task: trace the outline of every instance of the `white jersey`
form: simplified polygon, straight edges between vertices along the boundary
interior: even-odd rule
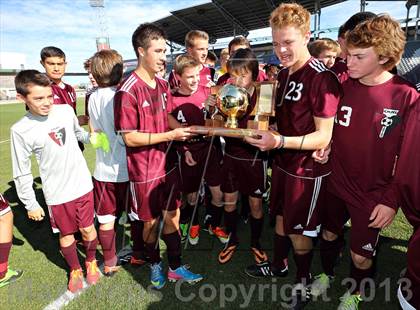
[[[85,143],[89,143],[89,133],[79,126],[77,118],[70,105],[53,105],[48,116],[42,116],[34,115],[29,112],[21,119],[11,127],[11,152],[13,168],[13,176],[18,196],[29,212],[39,207],[33,188],[33,177],[31,173],[31,155],[34,154],[38,163],[40,176],[42,181],[42,188],[47,205],[55,205],[65,203],[79,198],[93,189],[91,177],[87,164],[78,145],[77,140]]]
[[[128,181],[128,175],[126,153],[126,149],[125,144],[121,136],[116,134],[114,124],[114,97],[116,88],[112,87],[105,88],[100,88],[91,94],[89,101],[88,108],[91,124],[95,131],[105,132],[109,140],[110,148],[110,152],[106,153],[99,147],[96,151],[96,164],[94,174],[94,178],[99,181],[106,182],[124,182]]]

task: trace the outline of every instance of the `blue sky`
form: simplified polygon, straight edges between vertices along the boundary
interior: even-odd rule
[[[83,61],[96,52],[95,39],[98,33],[95,10],[90,8],[88,0],[58,1],[30,0],[0,0],[0,52],[18,52],[26,55],[26,68],[42,69],[39,63],[39,53],[43,46],[53,45],[61,48],[66,52],[68,64],[67,71],[76,72],[83,72]],[[209,1],[163,0],[158,1],[142,0],[105,0],[105,13],[111,48],[116,49],[125,59],[136,58],[131,46],[131,34],[140,23],[153,21],[169,15],[169,11],[203,3]],[[321,16],[321,28],[337,27],[353,14],[359,11],[360,5],[360,0],[350,0],[343,3],[323,9]],[[379,2],[368,2],[367,9],[376,13],[387,12],[396,19],[406,18],[405,1],[381,1]],[[260,30],[255,32],[251,32],[250,37],[270,34],[265,30]],[[413,8],[411,13],[413,17],[415,9]]]

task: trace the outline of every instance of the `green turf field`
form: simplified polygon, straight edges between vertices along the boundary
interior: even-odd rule
[[[217,309],[221,308],[236,309],[246,308],[253,309],[282,309],[281,298],[290,288],[289,284],[293,282],[294,266],[292,262],[289,276],[285,279],[259,280],[247,277],[243,272],[244,267],[252,263],[252,258],[248,248],[249,228],[241,221],[239,229],[242,244],[230,264],[220,266],[217,261],[217,255],[222,246],[205,232],[201,232],[199,244],[184,251],[182,260],[191,265],[192,270],[203,274],[206,279],[192,287],[187,284],[177,285],[169,283],[159,292],[152,291],[149,287],[149,267],[134,268],[127,267],[113,278],[102,278],[99,284],[86,290],[76,299],[69,303],[68,309]],[[9,127],[26,113],[22,104],[0,105],[0,190],[12,204],[15,221],[14,236],[25,243],[21,246],[15,246],[11,249],[10,267],[23,269],[25,273],[21,280],[7,287],[0,289],[0,309],[43,309],[65,292],[67,283],[67,267],[58,249],[58,237],[52,234],[48,219],[38,224],[28,220],[24,207],[19,204],[12,179],[12,171],[10,155]],[[400,272],[405,266],[405,256],[407,240],[411,234],[411,227],[399,213],[392,226],[383,232],[377,267],[377,287],[371,291],[370,301],[362,304],[361,309],[397,309],[396,288]],[[345,281],[349,268],[348,247],[338,267],[336,279],[324,300],[311,303],[304,309],[336,309],[339,297],[345,292]],[[266,221],[262,245],[272,255],[272,230]],[[38,199],[43,202],[40,182],[35,161],[33,161],[34,184]],[[94,164],[94,150],[88,145],[84,153],[91,169]],[[313,274],[321,272],[318,249],[316,248],[313,265]],[[127,234],[117,241],[119,248],[127,242]],[[82,100],[78,100],[79,111],[84,111]]]

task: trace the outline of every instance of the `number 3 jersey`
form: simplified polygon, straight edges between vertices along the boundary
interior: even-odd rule
[[[390,80],[382,84],[373,86],[367,86],[354,79],[348,79],[342,84],[344,95],[340,102],[337,113],[333,136],[331,160],[332,166],[332,173],[328,189],[349,203],[366,208],[374,208],[377,204],[381,203],[393,208],[397,207],[395,188],[392,182],[394,163],[398,154],[404,131],[405,123],[410,108],[418,98],[418,93],[409,83],[397,76],[393,76]]]
[[[323,118],[330,118],[335,116],[341,92],[341,87],[337,78],[333,72],[327,69],[323,63],[316,59],[312,58],[295,72],[289,75],[289,69],[283,68],[278,75],[278,85],[276,101],[276,117],[278,132],[285,136],[301,136],[309,134],[316,131],[314,117]],[[313,151],[306,151],[287,149],[276,150],[275,157],[275,163],[283,170],[289,174],[299,177],[314,178],[325,175],[330,174],[330,169],[328,164],[324,165],[318,163],[313,160],[312,155]]]

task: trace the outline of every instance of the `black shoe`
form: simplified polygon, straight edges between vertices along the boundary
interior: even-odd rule
[[[291,300],[288,305],[287,309],[299,310],[304,309],[304,308],[312,299],[312,297],[310,287],[304,285],[300,283],[298,283],[293,287]]]
[[[259,264],[255,264],[247,267],[245,270],[245,272],[248,276],[256,278],[267,277],[283,277],[287,276],[288,272],[288,268],[287,266],[282,270],[271,265],[271,263],[267,261]]]

